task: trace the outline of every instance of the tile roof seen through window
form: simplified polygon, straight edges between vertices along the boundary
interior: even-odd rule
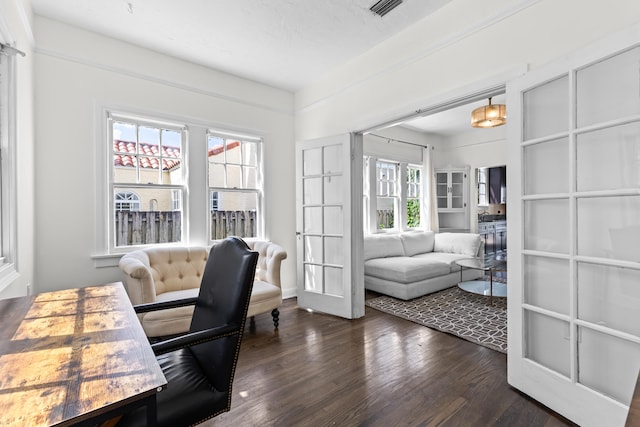
[[[180,148],[163,146],[162,149],[162,155],[160,156],[160,150],[158,145],[141,142],[139,155],[141,168],[156,169],[158,168],[160,158],[162,159],[162,170],[171,170],[180,164],[181,157]],[[114,166],[125,167],[135,167],[137,163],[136,142],[118,140],[114,140]],[[208,149],[208,157],[223,153],[224,147],[222,144]],[[234,141],[227,144],[227,150],[235,148],[240,145],[240,141]]]

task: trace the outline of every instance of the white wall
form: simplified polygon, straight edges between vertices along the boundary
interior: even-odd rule
[[[293,120],[293,94],[202,67],[40,17],[35,18],[36,58],[35,68],[36,120],[36,257],[35,290],[39,292],[124,279],[117,267],[96,268],[91,255],[96,253],[95,164],[96,148],[105,142],[97,131],[96,109],[100,106],[117,106],[124,110],[184,118],[233,130],[242,130],[265,136],[265,173],[266,225],[267,237],[283,246],[289,255],[282,268],[282,278],[285,294],[293,295],[295,291],[295,236]]]
[[[302,140],[370,128],[376,125],[411,113],[418,109],[435,105],[450,98],[458,90],[476,84],[496,80],[526,66],[534,68],[569,53],[614,31],[630,26],[640,20],[640,2],[633,0],[617,0],[614,7],[609,3],[577,0],[556,1],[552,0],[489,0],[481,2],[470,0],[457,0],[447,4],[433,14],[371,50],[330,73],[320,80],[296,93],[296,140]]]
[[[15,261],[18,278],[0,293],[0,298],[5,298],[26,295],[33,280],[35,249],[34,238],[34,163],[33,158],[34,154],[33,79],[33,69],[34,57],[32,49],[32,35],[30,31],[30,22],[31,18],[29,1],[11,0],[0,0],[0,12],[17,48],[26,53],[26,57],[16,56],[16,82],[17,86],[16,113],[17,127],[16,131],[17,145],[16,150],[17,170],[16,181],[17,201],[15,209],[17,232],[17,252]]]
[[[442,168],[452,166],[470,166],[469,184],[470,216],[470,222],[469,227],[472,232],[477,232],[477,190],[475,170],[481,167],[503,166],[507,164],[507,150],[506,127],[503,126],[491,129],[474,129],[467,133],[453,136],[442,141],[436,147],[434,155],[434,168]]]

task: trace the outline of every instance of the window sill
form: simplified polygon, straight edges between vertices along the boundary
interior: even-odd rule
[[[21,276],[16,270],[14,264],[4,264],[0,266],[0,292],[4,291],[7,288],[16,280]]]
[[[119,253],[117,254],[95,254],[91,256],[94,262],[94,267],[98,268],[117,267],[119,263],[120,258],[125,254]]]

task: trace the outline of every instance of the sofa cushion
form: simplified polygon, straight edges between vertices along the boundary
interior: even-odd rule
[[[413,231],[409,232],[401,233],[401,238],[404,249],[405,256],[411,256],[422,253],[432,252],[434,248],[434,237],[435,233],[431,231]]]
[[[436,233],[434,240],[434,252],[445,252],[466,255],[470,257],[474,257],[477,256],[481,243],[480,235],[473,233]]]
[[[450,272],[459,272],[461,267],[454,262],[461,259],[469,259],[470,257],[466,255],[452,253],[442,252],[432,252],[430,253],[418,254],[413,257],[419,259],[428,260],[432,262],[437,262],[449,265],[450,269]]]
[[[450,273],[450,267],[448,264],[433,260],[413,257],[389,257],[385,258],[377,258],[366,261],[364,265],[365,275],[376,277],[387,280],[394,281],[401,283],[410,283],[443,275]]]
[[[391,257],[404,256],[404,248],[400,236],[397,234],[375,234],[371,235],[365,235],[364,240],[364,261],[376,258]]]

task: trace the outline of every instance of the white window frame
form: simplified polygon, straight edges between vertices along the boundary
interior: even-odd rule
[[[17,104],[16,99],[16,71],[15,56],[0,54],[0,252],[0,292],[11,285],[19,276],[17,272],[17,202],[17,178],[16,141],[17,129],[16,110]],[[0,43],[4,40],[0,36]]]
[[[421,165],[407,164],[404,168],[407,174],[405,191],[401,193],[401,204],[406,208],[410,199],[418,200],[419,207],[422,199],[422,194],[421,187],[422,189],[421,181],[423,178],[423,169]],[[408,211],[405,214],[405,227],[408,229],[415,229],[421,227],[422,218],[420,216],[420,221],[415,227],[410,227],[408,223],[409,218]],[[417,179],[412,179],[410,172],[413,168],[416,172]]]
[[[231,162],[225,158],[220,162],[215,163],[223,166],[225,170],[230,166],[238,167],[242,170],[241,177],[241,186],[237,187],[227,184],[225,175],[225,184],[221,186],[208,186],[209,198],[207,229],[209,240],[209,245],[216,241],[211,238],[212,234],[210,216],[212,211],[214,198],[212,193],[217,193],[216,201],[218,207],[221,201],[219,193],[239,192],[237,193],[254,194],[256,198],[256,239],[264,235],[264,188],[263,171],[264,167],[263,162],[263,147],[264,141],[262,137],[254,135],[240,134],[212,128],[207,131],[207,146],[210,137],[225,139],[233,139],[237,140],[242,144],[238,147],[244,151],[244,144],[249,143],[256,144],[257,151],[256,154],[256,188],[248,188],[244,183],[244,168],[253,166],[245,164],[243,160],[238,163]],[[209,169],[211,165],[207,157],[207,177],[209,177]],[[244,160],[244,152],[241,156]]]
[[[109,187],[111,166],[113,162],[112,151],[112,142],[109,137],[110,128],[109,121],[110,114],[122,117],[145,118],[151,122],[172,123],[176,126],[186,126],[186,142],[182,159],[188,166],[185,191],[182,200],[183,224],[182,243],[173,243],[165,245],[196,245],[203,246],[210,245],[210,200],[207,178],[207,156],[202,154],[207,152],[207,134],[212,129],[227,129],[223,132],[238,138],[252,137],[266,143],[263,137],[256,137],[256,131],[210,123],[154,111],[143,110],[96,102],[94,121],[99,124],[95,129],[94,139],[96,146],[95,168],[96,178],[95,202],[96,210],[95,249],[92,255],[95,267],[117,267],[122,254],[141,248],[139,246],[115,249],[108,244],[113,221],[112,217],[114,210],[113,198]],[[258,217],[258,238],[265,238],[264,196],[261,191],[259,200],[260,210]],[[263,161],[259,159],[260,176],[263,177]]]
[[[178,124],[153,118],[145,117],[139,117],[114,113],[108,113],[108,137],[107,141],[111,152],[109,159],[110,171],[108,177],[108,183],[110,194],[114,195],[110,199],[112,205],[109,210],[111,217],[109,221],[109,250],[114,253],[145,247],[172,244],[183,244],[185,241],[185,235],[184,228],[181,229],[180,240],[169,243],[150,243],[139,245],[127,245],[117,246],[115,239],[115,232],[114,228],[116,211],[115,206],[115,200],[116,188],[121,187],[147,189],[172,190],[172,196],[174,191],[180,191],[186,195],[187,184],[188,162],[182,161],[180,166],[181,170],[181,175],[180,184],[150,183],[131,183],[115,182],[114,178],[114,174],[115,167],[113,163],[113,143],[114,139],[113,130],[113,122],[124,122],[133,124],[139,127],[149,127],[175,131],[181,133],[181,153],[182,159],[184,159],[186,148],[186,134],[187,126],[183,124]],[[161,164],[158,169],[158,177],[162,174]],[[139,176],[141,167],[137,167],[136,172]],[[183,219],[180,223],[184,223],[184,211],[182,214]]]

